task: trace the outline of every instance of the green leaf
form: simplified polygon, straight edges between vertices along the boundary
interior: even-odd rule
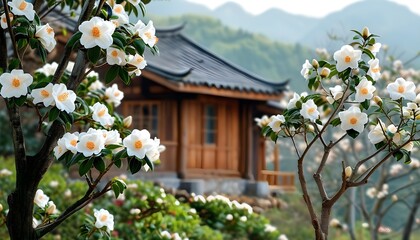
[[[348,131],[347,129],[347,134],[354,139],[359,135],[359,131],[358,133],[357,131],[353,129],[349,129]]]
[[[124,149],[120,151],[116,154],[115,153],[114,160],[118,160],[123,158],[127,158],[128,157],[126,149],[124,147]]]
[[[112,36],[114,41],[114,45],[115,43],[115,39],[118,39],[121,43],[123,46],[127,45],[127,43],[125,35],[122,34],[116,31],[115,31]],[[117,44],[116,44],[117,46],[119,45]]]
[[[368,110],[370,105],[370,100],[366,99],[365,101],[361,103],[361,105],[364,109]]]
[[[82,35],[82,33],[81,32],[77,32],[72,35],[72,36],[68,41],[66,45],[66,48],[74,48],[75,44],[79,41]]]
[[[121,71],[125,71],[119,66],[117,65],[112,65],[108,70],[106,74],[105,79],[106,84],[107,84],[113,81],[117,76],[121,68]]]
[[[122,163],[121,159],[115,159],[114,161],[114,165],[119,168],[121,168],[122,164]]]
[[[133,44],[134,47],[139,55],[143,55],[144,54],[145,46],[146,46],[143,40],[139,39],[135,39],[132,44]]]
[[[92,167],[93,166],[94,158],[90,158],[87,160],[82,162],[79,167],[79,175],[82,176],[86,174]]]
[[[60,113],[60,111],[57,107],[53,107],[49,112],[48,114],[48,118],[50,122],[51,122],[55,121],[58,117]]]
[[[335,127],[341,124],[341,122],[340,118],[337,118],[333,119],[330,123],[331,125]]]
[[[127,85],[129,85],[131,81],[130,77],[127,71],[126,71],[122,69],[120,69],[118,73],[119,76],[123,82]]]
[[[146,163],[153,172],[154,169],[154,165],[152,161],[150,161],[150,160],[146,155],[144,159]]]
[[[15,98],[14,97],[14,101],[17,106],[23,106],[25,103],[27,99],[27,97],[25,96],[21,96],[23,97]]]
[[[62,119],[64,123],[74,124],[72,123],[74,123],[74,119],[73,115],[68,113],[64,111],[61,111],[59,115],[60,119]]]
[[[98,46],[88,49],[87,54],[88,59],[90,62],[95,64],[100,58],[101,56],[101,48]]]
[[[116,198],[118,198],[118,197],[120,194],[120,190],[118,184],[117,185],[115,181],[112,185],[112,189]]]
[[[20,63],[19,59],[13,58],[9,61],[9,63],[8,67],[9,71],[13,71],[12,70],[20,68],[19,65],[20,67]]]
[[[95,158],[93,163],[95,168],[100,172],[101,172],[101,173],[105,171],[105,164],[104,160],[100,157],[97,157]]]
[[[69,160],[66,164],[67,167],[73,166],[72,165],[77,163],[81,161],[86,159],[86,158],[82,153],[78,153],[74,155],[70,160],[70,162]]]
[[[122,145],[114,144],[110,144],[106,146],[106,148],[112,150],[117,149],[122,147]]]
[[[130,159],[129,160],[129,169],[132,174],[134,174],[140,171],[142,166],[142,162],[137,159],[133,157]]]

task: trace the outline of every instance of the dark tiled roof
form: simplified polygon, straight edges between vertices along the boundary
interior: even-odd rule
[[[279,83],[272,83],[241,68],[221,58],[195,43],[181,33],[183,26],[179,26],[167,29],[158,29],[155,35],[159,37],[158,47],[160,51],[160,56],[154,56],[147,51],[145,58],[148,64],[145,70],[153,72],[162,76],[171,81],[218,88],[225,89],[263,93],[274,94],[282,92],[287,86],[287,82]]]

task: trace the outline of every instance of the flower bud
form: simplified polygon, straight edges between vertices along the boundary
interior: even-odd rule
[[[382,106],[382,101],[383,103],[382,99],[378,96],[374,96],[373,100],[378,106]]]
[[[315,59],[313,59],[312,62],[312,66],[316,69],[320,68],[319,67],[319,64],[317,60]]]
[[[352,171],[353,171],[351,166],[347,166],[345,169],[345,176],[347,179],[351,177],[352,175]]]
[[[327,78],[329,75],[331,71],[329,68],[324,67],[321,69],[320,76],[323,78]]]
[[[393,196],[392,194],[391,200],[392,198],[392,202],[397,202],[398,200],[398,196],[394,194]]]
[[[420,93],[418,94],[417,95],[415,99],[415,103],[420,104]]]
[[[329,96],[327,96],[326,99],[329,104],[333,104],[335,101],[333,97]]]
[[[4,205],[0,204],[0,213],[3,209],[3,206]]]
[[[49,201],[48,206],[46,210],[46,213],[49,215],[53,214],[56,210],[56,206],[53,201]]]
[[[124,118],[123,122],[123,126],[126,128],[129,128],[132,124],[132,116],[127,116],[129,117]]]
[[[311,133],[315,132],[315,129],[313,125],[311,124],[310,124],[306,125],[306,127],[308,132],[313,132]]]
[[[364,27],[362,31],[362,36],[365,40],[370,36],[370,32],[368,28],[366,27]]]

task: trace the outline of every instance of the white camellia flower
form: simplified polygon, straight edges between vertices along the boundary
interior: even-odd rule
[[[391,99],[396,100],[400,98],[402,98],[410,100],[415,100],[416,96],[415,90],[416,88],[413,82],[409,81],[404,80],[406,79],[401,78],[397,78],[394,83],[389,83],[387,87],[387,91],[389,92]]]
[[[141,130],[134,129],[130,135],[123,139],[123,145],[127,148],[127,152],[128,156],[135,156],[140,159],[142,159],[146,156],[146,152],[150,150],[153,146],[153,140],[150,139],[150,135],[149,131],[145,129]]]
[[[79,138],[79,134],[78,132],[70,133],[68,132],[64,134],[62,138],[64,142],[66,149],[70,150],[74,155],[77,151],[77,143]]]
[[[72,90],[67,90],[67,88],[65,84],[61,83],[53,86],[53,89],[52,94],[54,98],[56,106],[59,110],[64,111],[68,113],[72,113],[75,109],[75,105],[76,95]]]
[[[141,74],[141,69],[143,69],[147,66],[147,62],[145,60],[141,55],[137,54],[135,56],[131,55],[129,56],[129,60],[128,64],[134,65],[134,66],[138,68],[130,73],[136,73],[136,76],[140,76]]]
[[[381,77],[381,73],[380,71],[381,69],[379,65],[379,59],[375,58],[368,61],[369,67],[369,71],[368,69],[367,75],[371,76],[373,80],[377,81]]]
[[[8,2],[8,5],[12,8],[11,11],[14,15],[21,16],[25,16],[29,21],[33,21],[35,14],[32,3],[27,2],[23,0],[13,0],[10,2]]]
[[[58,159],[65,153],[69,150],[66,147],[64,139],[63,140],[62,138],[57,141],[57,145],[53,150],[55,158]]]
[[[304,64],[302,66],[301,75],[306,79],[308,79],[310,74],[310,72],[313,68],[312,64],[306,59]]]
[[[296,107],[296,103],[301,100],[302,97],[306,97],[307,95],[307,93],[306,92],[302,92],[300,95],[296,93],[293,94],[293,98],[289,100],[288,104],[287,105],[287,109],[289,110]]]
[[[46,25],[36,26],[36,30],[35,37],[39,38],[39,39],[41,43],[48,52],[51,52],[54,48],[56,45],[55,34],[53,28],[49,26],[48,22]]]
[[[126,55],[125,52],[117,48],[112,47],[108,47],[110,48],[107,48],[107,55],[106,62],[110,65],[118,65],[123,66],[127,63],[125,57],[126,59]]]
[[[46,64],[41,68],[38,69],[35,71],[43,74],[48,77],[49,76],[53,76],[55,73],[58,66],[59,65],[55,62],[54,62],[50,64],[48,63]]]
[[[137,31],[138,34],[146,44],[152,47],[158,42],[158,38],[155,35],[156,30],[154,26],[153,27],[153,23],[150,19],[148,23],[148,24]]]
[[[33,77],[29,74],[25,73],[21,70],[14,69],[9,73],[4,73],[0,75],[0,83],[2,86],[2,88],[0,92],[0,95],[5,98],[17,97],[25,96],[28,92],[28,87],[32,84],[33,80]]]
[[[254,118],[255,123],[256,121],[257,126],[259,126],[261,128],[267,126],[270,122],[270,120],[267,115],[264,115],[260,118]]]
[[[121,140],[120,133],[116,130],[110,130],[112,131],[105,130],[101,130],[104,138],[105,140],[104,145],[105,143],[105,146],[112,144],[121,144],[122,142],[122,138]]]
[[[78,142],[76,147],[78,152],[82,153],[85,157],[88,157],[93,155],[94,154],[99,154],[105,147],[105,140],[104,138],[101,130],[98,130],[91,128],[85,133],[80,133],[79,136],[79,142]]]
[[[159,139],[155,137],[154,139],[150,141],[151,146],[149,150],[146,153],[147,158],[152,162],[154,162],[160,159],[160,153],[164,151],[165,151],[166,147],[164,145],[160,145],[160,139]],[[144,165],[143,168],[146,172],[150,170],[150,168],[148,165]]]
[[[6,29],[8,28],[7,21],[7,19],[5,14],[4,12],[1,16],[0,14],[0,24],[1,28]],[[9,13],[10,22],[11,20],[12,22],[14,15],[11,13]]]
[[[93,111],[92,116],[93,120],[100,123],[103,127],[109,127],[113,125],[114,123],[114,117],[113,117],[109,114],[107,106],[101,103],[97,102],[92,106],[90,106],[90,109]]]
[[[34,200],[34,202],[37,206],[41,208],[45,208],[48,203],[49,199],[49,197],[48,196],[44,194],[43,190],[39,189],[36,192]]]
[[[118,85],[117,84],[113,84],[113,85],[105,90],[105,101],[110,104],[112,104],[116,107],[118,107],[121,103],[121,101],[124,97],[124,93],[118,89]]]
[[[354,69],[358,68],[358,62],[361,58],[362,53],[361,50],[355,50],[352,46],[348,45],[344,45],[341,49],[335,52],[333,56],[334,60],[336,60],[337,61],[336,68],[338,72],[341,72],[345,70],[350,67],[350,68]]]
[[[115,26],[111,21],[106,21],[99,17],[94,17],[87,21],[83,22],[78,28],[82,35],[80,39],[80,43],[86,48],[92,48],[99,45],[102,49],[106,49],[111,46],[113,42],[112,35],[115,30]]]
[[[113,16],[117,16],[119,18],[115,19],[117,26],[130,23],[129,22],[129,17],[127,13],[124,9],[124,6],[120,4],[115,4],[113,7],[112,12]]]
[[[369,131],[368,138],[372,144],[376,144],[381,142],[385,140],[385,136],[384,132],[386,131],[386,127],[385,126],[380,119],[378,123],[370,132]]]
[[[96,228],[101,229],[102,227],[106,227],[107,231],[113,231],[114,227],[114,216],[104,209],[99,209],[101,210],[94,209],[94,215],[96,219],[95,226]]]
[[[402,131],[394,134],[394,135],[392,139],[395,144],[399,146],[405,144],[402,148],[410,152],[412,151],[414,147],[414,143],[411,141],[407,143],[406,144],[407,140],[409,134],[405,131],[404,130]]]
[[[51,106],[55,104],[54,99],[52,94],[53,90],[53,85],[54,84],[50,83],[48,85],[42,88],[34,89],[32,90],[31,95],[34,98],[33,101],[34,104],[40,103],[42,102],[43,103],[45,107]]]
[[[333,97],[333,98],[335,101],[341,99],[343,97],[344,91],[341,85],[335,85],[337,86],[331,87],[329,89],[330,91]]]
[[[274,115],[270,117],[270,123],[269,121],[268,126],[275,132],[279,132],[281,130],[281,126],[285,121],[285,117],[282,115]]]
[[[46,209],[46,213],[50,215],[56,213],[57,211],[56,205],[55,205],[53,201],[49,201],[48,203],[48,207]]]
[[[320,114],[317,108],[317,106],[312,99],[311,99],[306,102],[302,104],[302,109],[300,110],[300,114],[306,119],[308,119],[313,122],[315,122],[318,118]]]
[[[171,233],[166,230],[165,230],[160,233],[160,234],[162,238],[167,239],[172,239],[172,237]]]
[[[362,77],[362,79],[356,87],[355,101],[358,102],[363,102],[372,98],[373,97],[373,93],[376,89],[372,84],[366,77]]]
[[[348,110],[344,111],[343,111],[338,114],[341,121],[341,127],[344,131],[352,129],[360,133],[362,132],[364,128],[364,124],[368,123],[368,118],[366,113],[362,113],[359,107],[355,106],[351,106]]]
[[[90,91],[94,91],[99,90],[105,87],[103,83],[99,80],[97,80],[93,82],[89,85],[88,90]]]
[[[368,47],[368,48],[375,57],[376,55],[379,51],[382,45],[381,43],[377,43],[373,44],[374,45]]]

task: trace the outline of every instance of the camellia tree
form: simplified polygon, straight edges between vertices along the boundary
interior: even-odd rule
[[[376,35],[370,33],[365,27],[361,32],[355,30],[354,42],[344,46],[333,54],[334,61],[316,60],[304,62],[301,74],[307,79],[308,88],[315,93],[300,95],[296,93],[288,103],[287,108],[282,114],[259,120],[263,135],[276,142],[283,138],[290,138],[293,144],[298,158],[297,162],[298,176],[304,200],[307,207],[315,234],[315,239],[328,239],[329,224],[333,207],[348,189],[361,186],[367,183],[372,175],[387,161],[402,161],[409,164],[411,160],[411,152],[415,144],[419,144],[420,138],[420,94],[416,93],[416,86],[412,81],[399,77],[387,85],[384,94],[375,87],[376,83],[380,83],[380,69],[379,60],[375,57],[381,47],[376,43]],[[346,139],[350,139],[349,144],[354,144],[365,134],[374,148],[373,152],[359,152],[357,161],[352,165],[346,165],[344,159],[331,158],[339,143]],[[323,180],[322,175],[329,167],[328,172],[338,171],[341,178],[336,187],[331,187]],[[307,183],[308,176],[307,165],[312,166],[313,171],[312,176],[318,192],[314,194],[309,191]],[[313,169],[314,151],[318,151],[319,147],[323,150],[321,159]],[[331,87],[327,86],[331,79],[335,79],[336,85]],[[369,168],[362,169],[363,164],[369,164]],[[315,205],[318,199],[321,206]],[[327,161],[336,163],[326,165]]]
[[[143,55],[146,48],[155,53],[159,52],[155,45],[158,41],[152,21],[145,25],[140,19],[135,23],[129,23],[129,13],[137,16],[140,9],[144,15],[144,1],[136,0],[112,0],[62,1],[50,0],[46,1],[4,0],[0,6],[1,23],[0,34],[0,95],[5,102],[9,118],[13,142],[16,171],[16,183],[15,188],[8,197],[9,209],[6,222],[11,240],[39,239],[56,228],[61,223],[95,199],[100,197],[109,191],[113,191],[117,197],[126,187],[123,180],[115,178],[104,180],[104,176],[113,166],[121,167],[123,159],[127,161],[131,173],[135,173],[142,169],[153,169],[153,163],[159,159],[159,154],[162,149],[159,139],[152,139],[147,129],[129,131],[131,117],[124,118],[114,112],[114,108],[120,104],[123,94],[116,85],[106,88],[97,79],[94,69],[104,65],[110,65],[105,77],[107,84],[118,77],[128,85],[132,76],[139,76],[146,63]],[[57,206],[37,186],[55,159],[69,167],[74,166],[86,181],[88,189],[82,197],[68,208],[57,214]],[[77,25],[72,36],[67,42],[60,62],[46,65],[35,73],[30,72],[30,65],[26,60],[31,48],[45,64],[49,52],[56,48],[55,29],[45,21],[50,13],[59,10],[78,15]],[[39,131],[45,135],[39,139],[40,145],[36,153],[32,155],[27,154],[22,114],[23,111],[32,111],[38,118]],[[104,209],[94,211],[95,221],[83,228],[82,236],[89,237],[98,232],[108,237],[114,225],[112,214]],[[74,57],[74,63],[70,62],[70,56]]]

